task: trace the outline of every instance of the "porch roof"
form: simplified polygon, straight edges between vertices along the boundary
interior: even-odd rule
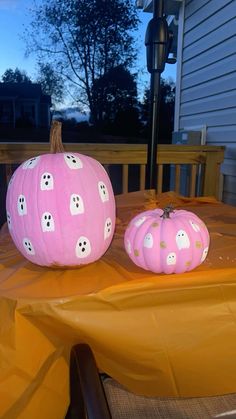
[[[40,102],[51,104],[51,97],[48,95],[44,95],[41,88],[40,84],[34,83],[0,83],[0,100],[4,100],[25,99],[26,100],[32,99],[34,100],[36,99],[42,101]]]
[[[165,0],[164,3],[164,13],[168,15],[178,15],[180,5],[183,0]],[[144,10],[146,12],[152,12],[153,2],[153,0],[137,0],[136,3],[137,7]]]

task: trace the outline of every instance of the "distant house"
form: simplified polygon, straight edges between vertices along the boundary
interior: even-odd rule
[[[42,93],[41,87],[39,84],[31,83],[0,83],[0,126],[14,127],[21,126],[44,127],[49,127],[51,118],[50,112],[51,102],[51,97]]]
[[[222,171],[224,180],[223,191],[223,201],[230,204],[236,205],[236,46],[236,0],[164,0],[165,12],[169,15],[173,15],[169,22],[176,34],[177,60],[176,94],[175,113],[175,131],[200,130],[203,134],[203,141],[211,145],[226,145],[225,160],[222,166]],[[152,11],[152,0],[138,0],[138,5],[146,11]]]

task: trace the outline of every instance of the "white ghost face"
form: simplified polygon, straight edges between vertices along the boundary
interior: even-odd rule
[[[104,240],[105,240],[110,237],[112,230],[112,222],[111,218],[107,218],[105,222],[104,231]]]
[[[32,243],[28,238],[24,238],[22,243],[23,243],[24,248],[27,254],[31,255],[35,255],[35,251]]]
[[[176,254],[174,252],[170,252],[172,253],[169,253],[166,259],[167,266],[168,265],[175,265],[176,263]]]
[[[35,168],[35,167],[38,163],[40,159],[40,156],[36,157],[35,157],[28,160],[23,164],[23,169],[31,169]]]
[[[207,247],[205,248],[204,248],[201,259],[201,262],[205,261],[206,258],[208,253],[209,248]]]
[[[134,225],[137,227],[141,226],[144,222],[146,219],[146,218],[147,217],[143,216],[141,217],[134,222]]]
[[[43,232],[51,232],[55,230],[55,225],[53,217],[51,213],[49,212],[44,212],[41,218],[41,227]]]
[[[27,208],[26,199],[24,195],[19,195],[17,200],[17,204],[18,214],[21,216],[23,216],[27,214]]]
[[[54,182],[52,174],[48,172],[46,172],[42,174],[40,184],[40,188],[42,191],[45,190],[52,190],[54,187]]]
[[[128,238],[125,242],[125,247],[128,254],[131,254],[131,243],[129,239]]]
[[[145,248],[152,248],[153,246],[153,237],[151,233],[147,233],[144,239],[144,243],[143,244]]]
[[[76,246],[76,256],[79,258],[84,258],[88,256],[91,252],[91,246],[90,242],[88,238],[84,236],[81,236],[78,240]]]
[[[72,194],[70,198],[70,211],[71,215],[76,215],[84,213],[84,205],[83,200],[80,195],[76,194]]]
[[[180,230],[177,232],[176,239],[177,246],[179,250],[185,248],[189,248],[190,246],[190,242],[189,238],[187,234],[184,230]]]
[[[67,165],[70,169],[81,169],[83,166],[82,162],[79,157],[74,155],[74,154],[65,153],[64,156],[65,161]]]
[[[200,226],[198,224],[191,220],[189,220],[189,222],[195,232],[199,232],[200,230]]]
[[[7,219],[8,229],[11,230],[12,229],[12,225],[11,216],[9,212],[7,212]]]
[[[103,203],[104,202],[109,201],[109,193],[107,187],[104,182],[100,181],[98,183],[98,189],[100,197]]]

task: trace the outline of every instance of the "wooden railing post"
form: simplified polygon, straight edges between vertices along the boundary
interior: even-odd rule
[[[220,192],[220,165],[223,161],[224,157],[224,152],[223,150],[219,150],[217,151],[212,151],[207,153],[206,158],[205,167],[205,171],[203,187],[203,195],[206,196],[215,196],[217,200],[218,199],[221,199]]]
[[[127,193],[128,191],[128,168],[129,168],[128,164],[124,164],[122,167],[122,193]]]

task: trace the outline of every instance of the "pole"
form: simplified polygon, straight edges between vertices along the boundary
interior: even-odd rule
[[[157,166],[156,161],[158,140],[159,128],[159,121],[160,99],[160,78],[161,76],[159,72],[151,74],[151,113],[152,115],[151,119],[152,123],[151,138],[148,143],[147,158],[147,170],[146,174],[147,178],[147,189],[156,189],[157,181]]]
[[[151,71],[151,87],[150,85],[151,93],[151,116],[152,123],[151,138],[148,143],[147,158],[146,181],[146,185],[147,189],[156,189],[157,181],[157,167],[156,162],[158,141],[159,125],[160,96],[160,85],[161,71]],[[153,20],[155,19],[162,18],[163,14],[164,4],[164,0],[153,0]]]

